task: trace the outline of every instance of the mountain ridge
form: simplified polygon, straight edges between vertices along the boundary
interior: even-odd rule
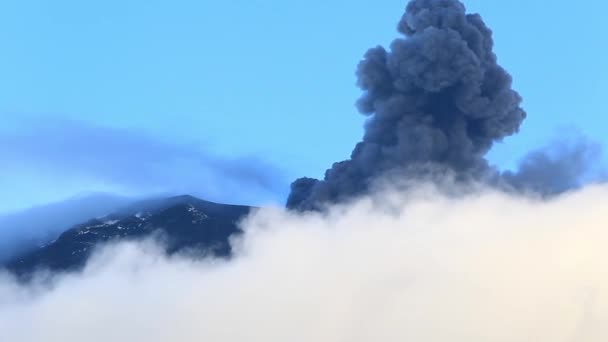
[[[4,265],[6,269],[20,277],[26,279],[39,270],[60,271],[77,271],[83,268],[94,251],[106,243],[137,240],[152,237],[161,237],[166,253],[171,254],[188,250],[194,256],[212,255],[218,257],[227,257],[231,256],[230,237],[242,233],[238,223],[255,207],[239,205],[223,204],[208,201],[189,195],[182,195],[165,198],[144,200],[126,206],[100,218],[93,218],[64,230],[58,238],[35,249],[11,259]]]
[[[107,193],[88,193],[75,196],[62,200],[15,211],[0,213],[0,265],[17,255],[25,253],[55,239],[68,228],[95,217],[104,216],[137,201],[135,199]]]

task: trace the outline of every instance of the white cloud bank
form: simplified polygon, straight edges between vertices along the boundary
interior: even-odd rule
[[[183,258],[164,258],[149,244],[123,244],[105,249],[89,265],[83,274],[58,277],[50,288],[17,285],[8,278],[0,281],[0,340],[13,342],[128,341],[191,341],[338,342],[406,341],[427,342],[605,342],[608,338],[608,186],[590,186],[547,202],[488,191],[477,192],[460,198],[449,198],[424,188],[405,197],[395,193],[362,200],[353,205],[333,209],[331,214],[299,216],[277,209],[264,209],[247,221],[245,238],[236,242],[237,256],[231,262],[212,261],[196,262]]]

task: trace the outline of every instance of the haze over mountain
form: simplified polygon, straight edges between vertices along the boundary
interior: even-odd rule
[[[203,144],[186,141],[175,142],[167,141],[135,129],[119,128],[90,123],[86,121],[56,117],[42,119],[25,116],[16,127],[0,127],[0,163],[4,166],[0,171],[0,184],[6,191],[0,195],[0,215],[18,209],[26,209],[31,206],[60,201],[82,192],[102,192],[137,198],[177,195],[185,193],[221,202],[262,204],[281,201],[288,187],[280,168],[259,158],[248,156],[218,156]]]
[[[79,196],[63,201],[35,207],[25,210],[9,214],[0,215],[0,262],[4,262],[8,259],[22,252],[49,242],[55,238],[69,227],[93,218],[104,216],[134,201],[128,198],[110,194],[99,193]]]

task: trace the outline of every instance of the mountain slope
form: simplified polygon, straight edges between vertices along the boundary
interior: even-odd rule
[[[35,250],[13,259],[6,264],[7,269],[21,276],[25,276],[39,269],[48,269],[52,271],[76,270],[83,267],[93,251],[104,243],[109,242],[143,238],[158,234],[165,240],[167,253],[190,250],[200,255],[209,254],[217,256],[229,256],[231,251],[229,241],[230,235],[242,233],[237,224],[253,208],[244,206],[219,204],[198,199],[191,196],[179,196],[166,199],[145,201],[129,206],[104,217],[79,224],[66,231],[55,240]]]
[[[135,202],[133,199],[104,193],[91,193],[44,205],[38,206],[12,213],[0,214],[0,264],[10,259],[29,250],[55,239],[67,228],[92,218],[106,215]]]

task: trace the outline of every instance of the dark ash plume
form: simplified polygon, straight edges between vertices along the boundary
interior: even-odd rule
[[[294,181],[287,203],[288,208],[314,209],[327,202],[339,201],[368,190],[373,180],[383,173],[399,170],[410,177],[416,177],[416,170],[432,168],[446,169],[465,179],[494,172],[484,157],[494,142],[517,132],[526,114],[520,106],[521,98],[511,87],[511,77],[497,62],[493,49],[492,33],[477,14],[466,14],[464,5],[457,0],[413,0],[407,6],[406,11],[398,25],[398,30],[406,36],[393,40],[389,51],[379,46],[368,51],[357,68],[358,84],[365,94],[358,100],[359,111],[369,117],[362,142],[357,144],[349,160],[336,163],[326,172],[324,180],[305,178]]]

